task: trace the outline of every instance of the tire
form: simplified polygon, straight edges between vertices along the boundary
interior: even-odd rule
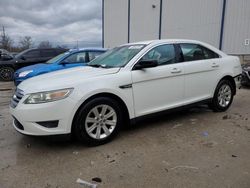
[[[110,98],[104,97],[100,97],[90,101],[81,107],[76,116],[73,126],[73,135],[80,141],[89,145],[95,145],[93,146],[104,144],[112,140],[116,136],[120,129],[122,124],[122,112],[119,106],[118,102]]]
[[[217,86],[211,103],[210,102],[209,106],[213,111],[218,112],[223,112],[227,110],[230,106],[233,100],[234,95],[233,92],[234,91],[233,84],[228,80],[221,80]]]
[[[14,76],[14,69],[10,67],[1,67],[0,70],[0,79],[3,81],[12,81]]]

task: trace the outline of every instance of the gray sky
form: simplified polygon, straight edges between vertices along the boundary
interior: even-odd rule
[[[69,44],[75,41],[86,41],[86,43],[90,42],[97,45],[101,45],[102,29],[102,0],[0,0],[0,26],[4,25],[7,34],[17,42],[23,36],[27,35],[32,37],[34,41],[39,42],[45,40],[60,44]],[[81,42],[80,46],[84,45]]]

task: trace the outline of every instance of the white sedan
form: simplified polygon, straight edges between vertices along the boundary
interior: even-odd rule
[[[135,120],[140,117],[144,117],[148,115],[201,102],[208,104],[215,111],[226,111],[230,106],[239,84],[242,71],[238,57],[229,56],[217,49],[205,43],[191,40],[155,40],[126,44],[110,50],[91,62],[85,67],[79,67],[46,74],[29,79],[19,85],[12,99],[9,110],[14,118],[13,124],[16,130],[26,135],[44,135],[73,134],[81,141],[93,144],[102,144],[111,140],[118,132],[121,126],[130,120]]]

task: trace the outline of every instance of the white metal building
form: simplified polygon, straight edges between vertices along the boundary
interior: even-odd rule
[[[211,44],[229,54],[235,54],[239,55],[246,54],[250,54],[250,0],[103,0],[103,46],[109,48],[123,43],[154,39],[172,38],[191,39],[200,40]]]

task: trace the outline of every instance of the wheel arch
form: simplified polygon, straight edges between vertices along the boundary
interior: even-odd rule
[[[71,133],[74,128],[74,126],[76,119],[77,115],[82,107],[88,103],[90,101],[96,98],[103,97],[112,98],[110,99],[116,100],[119,104],[121,108],[121,110],[125,113],[123,114],[124,116],[124,120],[127,125],[129,122],[130,117],[128,108],[125,102],[118,96],[112,93],[107,92],[103,92],[101,93],[95,94],[89,97],[79,106],[74,115],[71,128]]]
[[[235,96],[236,92],[236,84],[234,78],[232,76],[226,75],[228,76],[224,76],[221,80],[225,79],[226,80],[230,81],[232,83],[233,87],[233,93]]]
[[[226,75],[220,79],[217,85],[223,80],[227,80],[230,81],[231,85],[232,83],[233,89],[233,95],[237,94],[236,93],[236,84],[233,77],[230,75]]]

